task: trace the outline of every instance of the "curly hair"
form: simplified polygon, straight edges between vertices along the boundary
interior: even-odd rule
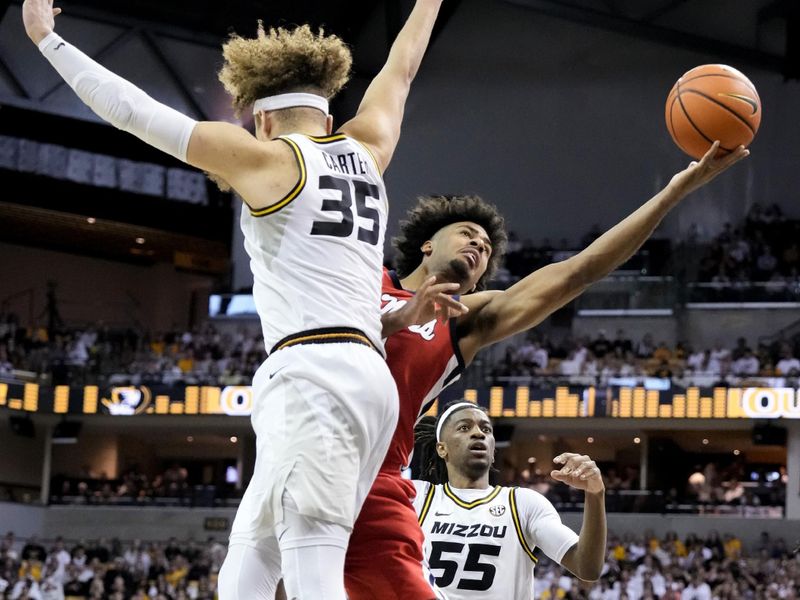
[[[338,36],[326,35],[321,28],[316,35],[307,24],[290,30],[283,28],[270,28],[268,33],[259,19],[256,39],[246,38],[233,34],[223,46],[224,65],[217,76],[233,99],[232,103],[237,116],[259,98],[285,92],[303,92],[318,93],[329,99],[336,95],[349,80],[352,61],[351,50]]]
[[[476,289],[483,290],[495,272],[505,252],[507,241],[504,219],[495,206],[474,195],[461,195],[447,196],[438,195],[418,197],[417,205],[408,211],[406,220],[400,222],[400,234],[393,239],[393,245],[397,251],[396,262],[398,274],[404,278],[418,267],[422,259],[421,246],[442,228],[453,223],[465,221],[473,222],[483,227],[492,243],[492,251],[486,271],[477,282]]]

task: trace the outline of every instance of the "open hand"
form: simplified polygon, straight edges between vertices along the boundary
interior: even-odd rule
[[[55,29],[55,16],[61,13],[61,8],[53,8],[53,0],[24,0],[22,7],[22,12],[23,22],[26,32],[32,41],[37,44]]]
[[[605,490],[602,474],[594,461],[588,456],[575,453],[563,453],[553,459],[554,463],[563,465],[560,470],[551,471],[551,477],[574,488],[583,490],[588,493],[597,494]]]
[[[470,310],[464,305],[451,296],[461,287],[456,283],[445,283],[435,284],[436,276],[431,276],[417,289],[413,297],[397,312],[406,326],[415,325],[422,325],[436,319],[445,324],[449,318],[460,316]]]
[[[749,156],[749,150],[741,146],[724,156],[716,158],[720,144],[719,140],[715,142],[699,162],[694,161],[684,170],[676,174],[672,179],[670,185],[675,186],[685,195],[707,184],[734,164]]]

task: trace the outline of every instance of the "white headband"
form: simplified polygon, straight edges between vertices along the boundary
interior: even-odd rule
[[[259,99],[255,101],[253,108],[254,115],[261,111],[270,111],[298,107],[306,107],[315,108],[327,115],[329,110],[329,105],[326,99],[318,95],[306,93],[286,93]]]
[[[454,412],[462,408],[468,407],[475,408],[476,406],[474,403],[466,401],[455,404],[449,407],[441,416],[438,420],[436,428],[436,441],[439,442],[441,441],[440,437],[442,428],[447,418]]]

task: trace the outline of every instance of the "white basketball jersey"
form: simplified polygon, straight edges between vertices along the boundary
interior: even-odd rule
[[[533,599],[534,548],[539,545],[547,555],[557,561],[577,542],[578,536],[562,523],[551,503],[543,496],[531,490],[497,486],[486,490],[454,490],[448,484],[438,485],[414,481],[418,494],[414,503],[425,538],[423,549],[428,568],[438,588],[442,589],[449,600],[529,600]]]
[[[284,198],[263,209],[242,211],[241,225],[254,279],[253,297],[261,320],[266,350],[287,336],[313,329],[332,327],[350,327],[360,329],[381,350],[380,304],[384,238],[387,222],[388,204],[385,186],[374,160],[364,145],[340,133],[322,138],[293,134],[278,138],[293,149],[301,175],[294,189]]]

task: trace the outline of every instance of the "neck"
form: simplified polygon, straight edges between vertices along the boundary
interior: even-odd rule
[[[476,478],[463,473],[448,469],[448,475],[449,485],[454,488],[461,489],[486,489],[490,487],[489,480],[489,474],[488,472]]]
[[[421,265],[406,277],[400,280],[402,287],[407,290],[414,291],[418,289],[424,282],[431,275],[425,265]],[[437,276],[437,283],[440,283]]]
[[[295,122],[290,125],[275,123],[271,130],[271,138],[273,139],[283,135],[297,133],[311,136],[320,137],[328,135],[326,122],[315,119],[309,119]]]
[[[456,280],[452,280],[446,276],[446,273],[431,271],[426,264],[422,264],[411,273],[400,281],[403,288],[407,290],[414,291],[418,289],[431,275],[436,275],[436,284],[445,283],[457,283],[463,285],[461,281]],[[466,293],[464,290],[457,293]]]

